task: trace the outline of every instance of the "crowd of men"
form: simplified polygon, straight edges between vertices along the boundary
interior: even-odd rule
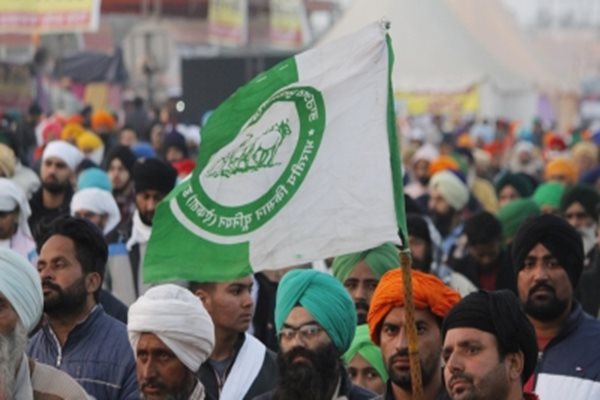
[[[600,241],[598,233],[600,218],[600,133],[577,131],[565,136],[543,130],[537,123],[531,131],[511,131],[506,124],[467,124],[452,132],[440,132],[435,146],[422,135],[406,135],[403,154],[408,245],[410,250],[413,308],[408,310],[400,261],[402,248],[391,243],[315,263],[259,273],[224,282],[205,280],[147,285],[143,279],[143,261],[153,225],[162,223],[153,217],[158,203],[193,169],[195,149],[168,119],[153,121],[137,107],[120,118],[102,110],[67,116],[55,115],[43,118],[34,106],[25,120],[6,125],[0,133],[0,399],[224,399],[317,399],[412,399],[415,376],[419,378],[424,400],[600,399]],[[408,322],[414,318],[418,343],[409,343]],[[420,376],[411,368],[410,357],[417,354]]]

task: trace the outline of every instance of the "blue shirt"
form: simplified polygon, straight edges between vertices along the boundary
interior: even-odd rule
[[[62,347],[49,324],[45,324],[30,340],[28,345],[27,354],[37,361],[51,365],[67,373],[76,380],[87,392],[98,400],[140,399],[136,375],[136,366],[133,352],[128,339],[126,325],[106,314],[101,305],[96,305],[85,320],[81,322],[71,331]]]

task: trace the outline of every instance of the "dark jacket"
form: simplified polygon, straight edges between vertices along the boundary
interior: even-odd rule
[[[345,369],[342,366],[340,373],[341,378],[340,391],[339,396],[346,396],[348,400],[368,400],[376,398],[376,394],[364,388],[359,386],[353,385]],[[254,398],[254,400],[271,400],[273,397],[275,389]]]
[[[103,289],[101,289],[99,297],[99,302],[102,306],[106,313],[110,316],[120,321],[125,324],[127,324],[128,307],[122,302],[108,291]]]
[[[132,349],[129,342],[125,325],[105,313],[101,305],[97,305],[85,320],[80,323],[70,332],[66,341],[61,348],[55,335],[47,322],[30,340],[28,345],[27,354],[36,361],[51,365],[71,375],[87,392],[98,400],[104,400],[139,399],[139,392],[136,375],[136,366]]]
[[[256,367],[260,367],[259,373],[250,387],[244,398],[238,400],[249,400],[272,389],[277,379],[277,363],[276,354],[267,349],[265,355],[262,361],[257,360]],[[200,380],[204,386],[207,396],[217,399],[220,397],[219,388],[215,372],[207,359],[207,361],[201,365],[199,373]],[[232,361],[228,369],[230,371],[245,340],[245,333],[240,333],[238,342],[236,344]],[[235,379],[235,377],[229,377],[226,379]]]
[[[516,295],[516,276],[511,259],[510,254],[507,250],[502,250],[499,255],[500,259],[496,277],[495,287],[494,290],[507,289],[513,291]],[[462,259],[457,261],[454,266],[454,270],[462,274],[474,283],[474,285],[480,288],[480,267],[478,263],[471,255],[467,255]]]
[[[596,244],[586,257],[589,262],[585,264],[579,283],[575,292],[575,296],[581,304],[585,312],[588,313],[594,317],[600,317],[600,247]]]
[[[391,385],[391,381],[388,381],[385,392],[384,394],[376,397],[372,400],[395,400],[395,398],[392,391]],[[445,390],[442,390],[435,399],[436,400],[450,400],[450,398]]]
[[[563,325],[558,335],[549,342],[543,352],[539,353],[538,362],[534,374],[534,392],[543,400],[563,399],[568,398],[585,400],[590,399],[600,399],[600,322],[583,311],[580,303],[574,302],[572,310]]]
[[[60,207],[51,209],[45,207],[43,203],[43,187],[40,187],[32,196],[29,202],[31,210],[31,215],[28,220],[31,231],[36,243],[39,243],[41,238],[44,236],[44,228],[53,220],[63,215],[70,215],[70,204],[73,193],[72,187],[68,186],[63,204]]]
[[[258,294],[255,311],[253,319],[254,335],[259,340],[269,349],[275,352],[279,350],[278,342],[275,329],[274,314],[276,294],[278,283],[270,281],[263,273],[258,273],[254,276],[258,284]]]

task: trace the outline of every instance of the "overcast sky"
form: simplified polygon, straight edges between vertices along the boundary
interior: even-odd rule
[[[535,17],[537,13],[537,8],[538,0],[502,0],[514,13],[517,18],[521,24],[527,24],[532,22]]]

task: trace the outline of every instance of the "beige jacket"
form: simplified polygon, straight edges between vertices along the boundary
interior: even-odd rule
[[[29,358],[29,365],[31,384],[33,391],[33,400],[88,400],[90,398],[85,391],[74,379],[64,372],[45,364],[35,362]]]

